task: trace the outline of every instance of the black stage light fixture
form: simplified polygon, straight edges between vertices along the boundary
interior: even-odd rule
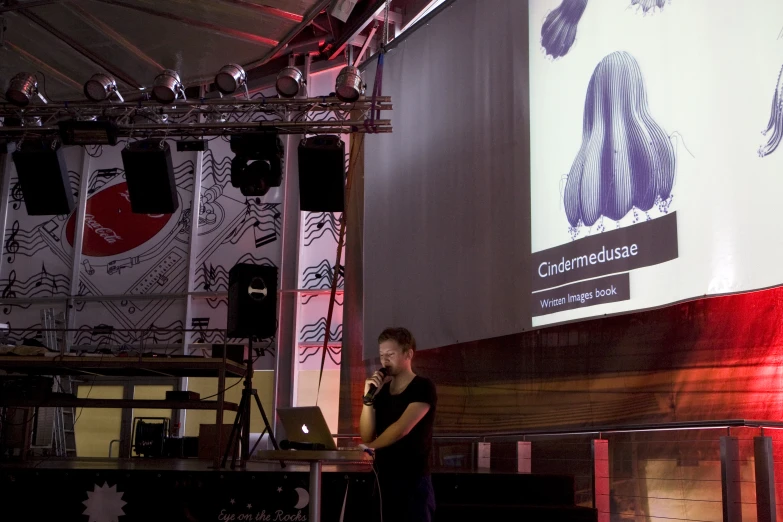
[[[69,120],[58,123],[60,137],[65,145],[116,145],[118,134],[117,126],[112,121],[89,121]]]
[[[23,197],[28,215],[68,215],[74,210],[75,204],[64,156],[63,150],[57,141],[36,141],[26,140],[12,155]]]
[[[269,189],[273,187],[279,187],[282,181],[283,166],[284,162],[282,141],[277,134],[269,133],[247,133],[232,135],[230,141],[230,147],[235,156],[231,163],[231,185],[237,187],[245,197],[257,197],[266,195]]]

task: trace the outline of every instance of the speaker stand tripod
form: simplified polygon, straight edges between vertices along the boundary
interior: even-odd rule
[[[237,459],[237,448],[241,447],[239,467],[245,468],[249,459],[262,439],[265,432],[268,434],[275,450],[280,449],[276,440],[257,391],[252,386],[253,363],[252,354],[252,337],[248,344],[245,379],[241,397],[236,416],[221,463],[220,468],[225,468],[229,455],[233,451],[231,469],[235,468]],[[250,421],[251,401],[254,398],[264,422],[264,428],[252,449],[249,448],[250,436]],[[281,467],[286,468],[285,463],[281,460]]]

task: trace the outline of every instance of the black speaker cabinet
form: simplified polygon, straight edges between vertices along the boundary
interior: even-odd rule
[[[23,198],[28,215],[66,215],[71,213],[75,206],[73,194],[64,157],[63,149],[58,146],[53,149],[50,142],[32,142],[26,141],[21,148],[12,154]]]
[[[298,150],[300,195],[300,207],[301,211],[320,212],[344,212],[345,172],[345,145],[338,135],[323,135],[308,138],[300,143]]]
[[[161,139],[146,139],[130,143],[129,147],[125,148],[121,152],[132,210],[134,213],[149,214],[170,214],[176,211],[179,205],[169,143],[164,141],[161,148]]]
[[[229,272],[228,306],[227,329],[229,338],[248,338],[252,337],[261,339],[273,337],[276,331],[277,308],[278,268],[273,266],[266,266],[243,263],[233,266]]]

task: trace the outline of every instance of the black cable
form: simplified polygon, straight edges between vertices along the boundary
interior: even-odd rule
[[[225,392],[239,384],[244,382],[244,378],[240,378],[237,382],[227,388],[224,389],[222,393],[225,394]],[[199,399],[202,401],[215,397],[221,394],[219,390],[218,392],[212,395]],[[255,364],[256,361],[260,358],[261,354],[258,354],[252,362],[251,366]],[[248,348],[249,351],[251,348],[252,344]]]
[[[47,101],[56,101],[49,97],[49,96],[46,89],[46,78],[44,74],[40,70],[36,73],[41,75],[43,82],[42,81],[44,95]]]
[[[223,390],[223,393],[243,382],[243,378],[239,378],[237,382]],[[204,401],[211,398],[216,397],[222,393],[218,392],[214,394],[200,399],[202,401]]]
[[[378,487],[379,500],[380,508],[380,522],[383,522],[383,511],[382,494],[381,489],[380,482],[376,466],[375,455],[375,451],[371,452],[372,462],[372,468],[374,472],[376,479],[376,483]]]

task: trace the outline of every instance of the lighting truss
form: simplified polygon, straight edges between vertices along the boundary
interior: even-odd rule
[[[131,101],[110,104],[91,102],[52,103],[21,108],[9,103],[0,103],[0,117],[6,122],[32,121],[29,118],[40,118],[41,126],[0,125],[0,138],[22,138],[26,136],[38,137],[58,134],[61,122],[94,120],[111,122],[116,127],[118,136],[136,138],[155,137],[214,136],[244,133],[262,128],[276,131],[280,134],[341,134],[369,132],[392,133],[391,119],[375,119],[372,125],[366,125],[372,108],[382,111],[392,111],[391,97],[376,97],[374,108],[370,98],[364,97],[353,103],[346,103],[334,97],[302,98],[298,99],[265,98],[248,100],[230,99],[179,100],[169,104],[162,104],[155,100]]]

